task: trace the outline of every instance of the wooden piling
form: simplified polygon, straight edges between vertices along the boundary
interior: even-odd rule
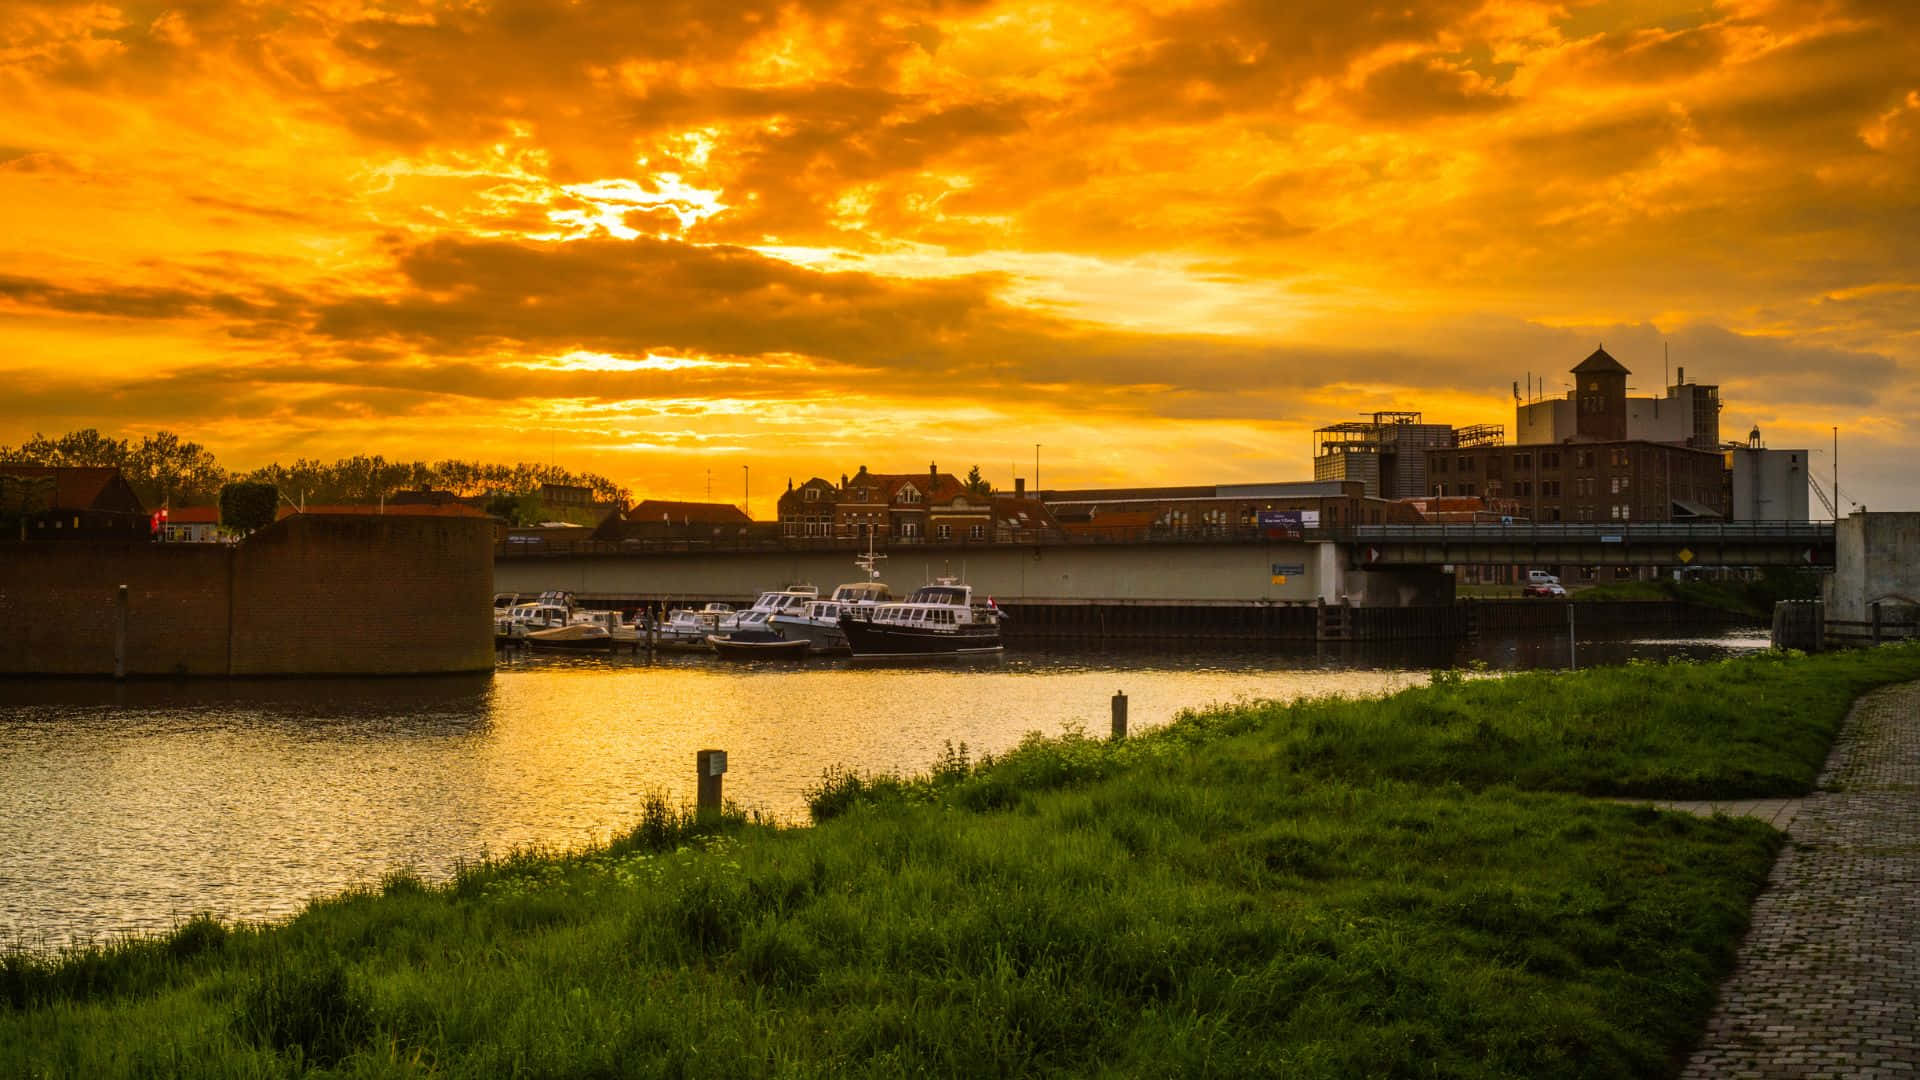
[[[1125,693],[1117,690],[1111,701],[1112,723],[1112,738],[1117,740],[1126,738],[1128,726],[1128,702]]]
[[[127,665],[127,640],[129,616],[129,587],[123,584],[117,587],[114,640],[114,678],[119,679],[125,678]]]
[[[696,753],[697,777],[697,816],[703,819],[719,815],[723,804],[723,776],[727,769],[726,751],[717,749],[701,749]]]

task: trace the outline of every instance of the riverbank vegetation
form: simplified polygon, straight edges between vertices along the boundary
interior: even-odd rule
[[[1774,605],[1777,601],[1816,599],[1819,594],[1818,577],[1812,573],[1782,568],[1769,568],[1755,579],[1691,580],[1676,581],[1664,578],[1646,581],[1628,581],[1577,589],[1570,593],[1574,601],[1630,600],[1678,602],[1764,621],[1771,618]]]
[[[444,885],[401,874],[270,928],[192,920],[165,938],[0,960],[0,1074],[40,1076],[892,1076],[911,1074],[1666,1076],[1699,1028],[1780,836],[1756,821],[1696,818],[1586,797],[1593,794],[1765,795],[1805,790],[1850,699],[1877,683],[1920,678],[1920,646],[1815,657],[1783,656],[1492,678],[1451,673],[1386,699],[1209,708],[1118,744],[1069,733],[974,762],[958,747],[922,777],[831,774],[814,793],[816,828],[776,828],[733,813],[705,822],[653,800],[631,832],[601,849],[557,855],[526,853],[461,868]]]

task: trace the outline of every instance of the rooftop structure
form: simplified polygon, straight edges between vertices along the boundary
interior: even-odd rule
[[[1630,370],[1601,347],[1569,371],[1578,382],[1558,398],[1544,395],[1545,380],[1529,379],[1525,397],[1515,384],[1516,409],[1513,441],[1518,445],[1592,441],[1638,440],[1711,450],[1719,448],[1719,412],[1722,406],[1717,385],[1688,383],[1684,366],[1677,369],[1677,380],[1666,387],[1662,397],[1628,397]]]
[[[1420,412],[1383,411],[1372,413],[1369,420],[1345,422],[1318,429],[1314,432],[1315,479],[1321,481],[1361,481],[1366,497],[1392,499],[1418,497],[1427,494],[1426,451],[1461,446],[1498,445],[1504,438],[1502,425],[1476,425],[1465,428],[1424,422]]]

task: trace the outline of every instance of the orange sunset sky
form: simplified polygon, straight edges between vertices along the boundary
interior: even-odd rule
[[[1658,2],[896,2],[311,2],[7,0],[0,26],[0,444],[91,425],[124,437],[166,428],[206,444],[229,468],[353,454],[547,461],[607,475],[646,495],[738,501],[747,465],[760,518],[789,477],[979,466],[999,486],[1031,473],[1036,442],[1046,486],[1284,480],[1311,477],[1310,429],[1376,409],[1414,409],[1448,423],[1512,422],[1511,384],[1535,372],[1555,391],[1598,340],[1633,370],[1636,393],[1659,392],[1663,341],[1691,379],[1723,385],[1725,438],[1760,424],[1770,445],[1820,448],[1812,467],[1826,477],[1831,425],[1840,425],[1842,487],[1878,510],[1920,506],[1911,460],[1920,436],[1920,23],[1908,0]]]

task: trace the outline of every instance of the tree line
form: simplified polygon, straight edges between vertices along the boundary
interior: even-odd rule
[[[215,504],[223,487],[231,483],[268,484],[294,502],[321,504],[372,504],[404,490],[440,489],[461,497],[489,495],[521,498],[548,483],[587,487],[597,501],[626,503],[630,491],[603,476],[525,462],[510,465],[448,459],[434,463],[391,461],[379,455],[356,455],[329,463],[302,457],[289,466],[276,462],[248,472],[229,472],[205,447],[164,430],[139,440],[115,439],[89,427],[54,438],[39,434],[18,446],[0,446],[0,463],[48,466],[116,466],[147,507]]]

